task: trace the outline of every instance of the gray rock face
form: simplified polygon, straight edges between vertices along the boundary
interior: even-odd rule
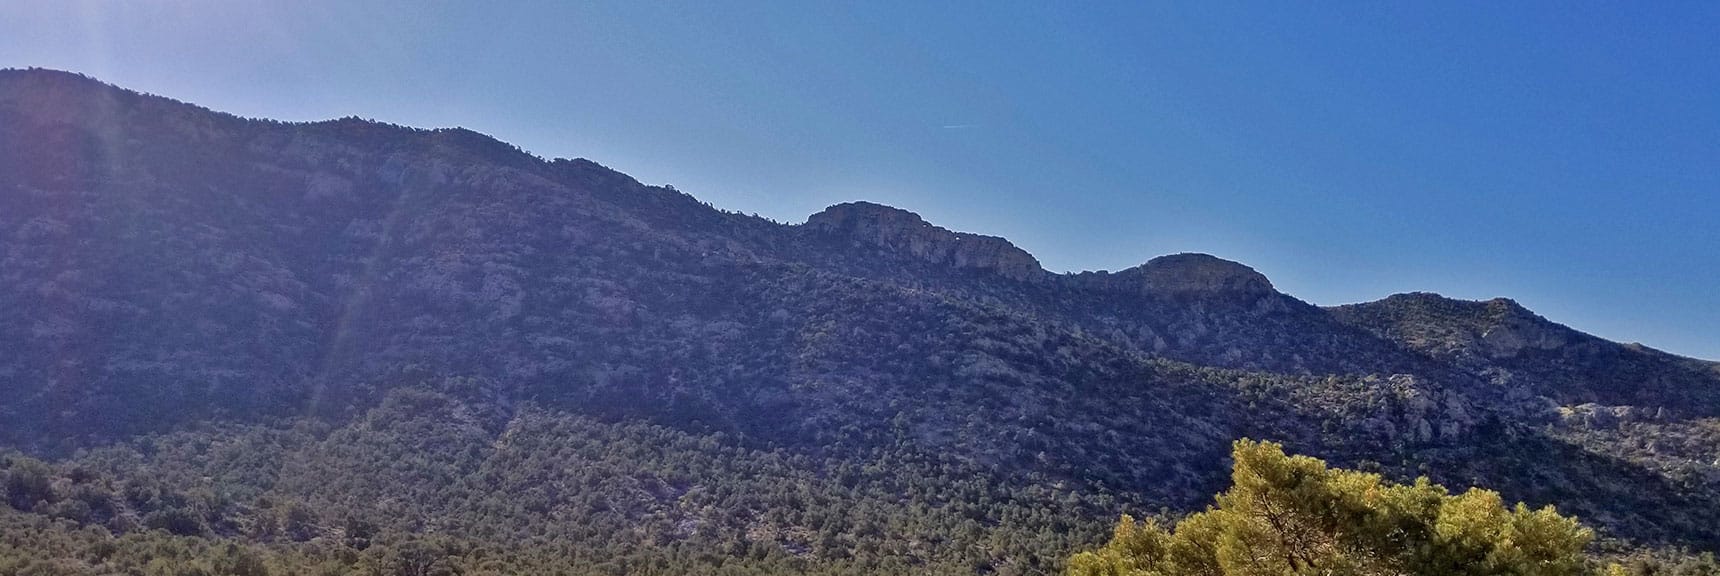
[[[1149,293],[1173,294],[1194,292],[1207,293],[1232,293],[1252,295],[1262,295],[1274,293],[1273,287],[1266,277],[1253,269],[1240,263],[1222,259],[1207,254],[1186,253],[1157,257],[1140,266],[1126,270],[1121,274],[1138,278],[1141,289]]]
[[[1442,389],[1412,375],[1397,374],[1388,378],[1383,384],[1389,395],[1375,407],[1373,413],[1361,420],[1360,429],[1376,434],[1391,443],[1404,446],[1447,445],[1460,443],[1466,440],[1476,428],[1477,406],[1465,395],[1454,390]]]
[[[1506,299],[1495,299],[1487,303],[1490,310],[1498,310],[1499,321],[1481,334],[1481,350],[1492,359],[1501,359],[1513,357],[1528,349],[1553,350],[1566,346],[1568,339],[1565,331],[1537,316],[1513,301]]]
[[[1572,408],[1566,416],[1566,422],[1587,429],[1611,429],[1618,425],[1619,420],[1611,407],[1603,406],[1593,403],[1586,403]]]
[[[1068,277],[1075,286],[1158,297],[1209,296],[1231,297],[1244,299],[1278,295],[1270,281],[1262,274],[1243,264],[1200,253],[1185,253],[1158,257],[1138,266],[1114,273],[1088,272]],[[1274,300],[1264,300],[1259,304],[1266,313],[1282,304]]]
[[[1473,430],[1475,423],[1471,403],[1463,394],[1449,390],[1430,389],[1413,375],[1397,374],[1387,380],[1397,389],[1398,403],[1402,421],[1400,428],[1408,432],[1409,436],[1402,439],[1414,444],[1455,441]]]
[[[1088,272],[1058,277],[1044,270],[1036,258],[1002,238],[952,231],[929,223],[913,212],[869,202],[853,202],[835,205],[809,217],[805,227],[820,233],[846,238],[858,244],[882,248],[931,263],[958,269],[987,271],[1009,279],[1033,283],[1056,281],[1062,287],[1113,292],[1150,297],[1218,297],[1251,303],[1257,316],[1281,311],[1286,305],[1266,277],[1246,265],[1205,254],[1187,253],[1157,257],[1141,265],[1117,272]]]
[[[853,202],[835,205],[809,217],[806,226],[818,231],[845,236],[861,243],[895,250],[925,261],[961,269],[985,270],[1013,280],[1033,282],[1044,281],[1048,275],[1033,256],[1002,238],[951,231],[928,223],[918,215],[905,210],[867,202]]]
[[[1609,406],[1596,403],[1585,403],[1573,407],[1561,408],[1559,412],[1565,424],[1577,428],[1593,430],[1605,430],[1614,429],[1625,423],[1664,421],[1670,417],[1669,410],[1663,407]]]

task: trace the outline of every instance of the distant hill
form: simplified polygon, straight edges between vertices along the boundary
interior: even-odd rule
[[[561,553],[628,572],[623,560],[783,570],[1045,573],[1073,549],[1099,543],[1118,512],[1195,511],[1224,483],[1231,440],[1244,436],[1282,441],[1293,450],[1402,479],[1425,473],[1450,486],[1480,485],[1577,515],[1616,543],[1720,549],[1720,365],[1595,338],[1544,319],[1506,299],[1475,303],[1416,293],[1328,309],[1301,302],[1246,265],[1203,254],[1168,255],[1119,272],[1050,273],[1009,240],[942,229],[905,210],[863,202],[840,204],[789,226],[720,210],[669,187],[649,186],[588,160],[545,160],[468,129],[423,130],[352,119],[296,124],[236,117],[53,70],[0,71],[0,350],[0,441],[55,463],[56,491],[13,500],[28,515],[60,508],[86,482],[113,488],[74,520],[124,534],[169,509],[196,520],[155,526],[190,537],[350,546],[356,532],[460,538],[542,552],[551,540],[602,539],[602,546]],[[305,513],[297,536],[253,531],[290,504]],[[132,484],[154,486],[154,500],[124,496]]]

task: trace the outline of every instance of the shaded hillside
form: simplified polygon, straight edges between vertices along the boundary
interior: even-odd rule
[[[0,71],[0,302],[0,439],[29,453],[53,457],[172,433],[203,434],[219,445],[228,431],[357,426],[390,396],[460,384],[461,409],[481,414],[471,442],[426,446],[396,435],[377,441],[376,452],[479,459],[523,413],[594,426],[642,426],[691,439],[720,438],[723,449],[810,459],[816,466],[779,473],[824,475],[844,465],[898,472],[909,483],[923,470],[894,463],[923,458],[962,471],[929,479],[927,504],[929,521],[949,522],[951,500],[1008,492],[1031,515],[973,517],[977,531],[1095,535],[1121,510],[1193,510],[1223,482],[1229,441],[1241,436],[1275,439],[1346,466],[1364,465],[1400,478],[1428,472],[1449,486],[1486,485],[1535,504],[1551,502],[1597,524],[1605,536],[1712,548],[1720,542],[1720,447],[1713,434],[1720,376],[1710,364],[1602,341],[1549,323],[1515,306],[1413,296],[1327,310],[1285,295],[1248,266],[1197,253],[1162,257],[1124,271],[1053,274],[1005,239],[944,230],[907,211],[863,202],[834,206],[794,226],[717,210],[671,188],[648,186],[587,160],[544,160],[466,129],[420,130],[351,119],[297,124],[242,119],[55,71]],[[1031,544],[928,554],[927,560],[1039,573],[1067,554],[1065,539],[1034,539]],[[720,523],[713,531],[801,559],[837,561],[877,536],[855,536],[842,554],[802,548]],[[437,490],[496,490],[498,478],[460,473],[413,479]],[[325,502],[366,502],[397,482],[332,482]],[[548,527],[591,521],[598,512],[528,509],[523,524]],[[412,511],[431,522],[457,523],[479,511],[436,508]],[[245,481],[220,486],[240,502],[271,490]],[[318,472],[342,479],[350,470],[329,464]],[[661,546],[690,537],[670,530]]]
[[[1569,405],[1588,403],[1634,406],[1657,413],[1664,409],[1711,417],[1720,406],[1720,386],[1715,386],[1720,364],[1675,356],[1636,344],[1619,344],[1585,334],[1548,320],[1505,298],[1479,302],[1455,300],[1425,293],[1395,295],[1376,302],[1335,307],[1329,310],[1341,321],[1359,327],[1476,376],[1497,381],[1527,381],[1537,392]]]

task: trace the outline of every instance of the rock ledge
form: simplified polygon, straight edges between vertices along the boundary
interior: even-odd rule
[[[961,269],[985,270],[1017,281],[1043,281],[1048,275],[1033,256],[1002,238],[951,231],[931,224],[913,212],[869,202],[852,202],[832,206],[810,217],[806,224],[810,229],[847,237],[859,243],[881,247],[904,253],[925,261]]]

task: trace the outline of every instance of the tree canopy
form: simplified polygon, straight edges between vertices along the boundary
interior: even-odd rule
[[[1123,516],[1107,546],[1072,556],[1066,569],[1069,576],[1102,576],[1459,575],[1560,576],[1583,574],[1588,568],[1583,551],[1594,535],[1574,518],[1560,515],[1552,506],[1534,510],[1521,503],[1508,507],[1498,493],[1474,487],[1456,495],[1422,477],[1410,485],[1394,484],[1376,474],[1331,468],[1317,458],[1287,455],[1279,444],[1244,439],[1233,443],[1233,487],[1217,496],[1215,504],[1176,523],[1173,529]]]

